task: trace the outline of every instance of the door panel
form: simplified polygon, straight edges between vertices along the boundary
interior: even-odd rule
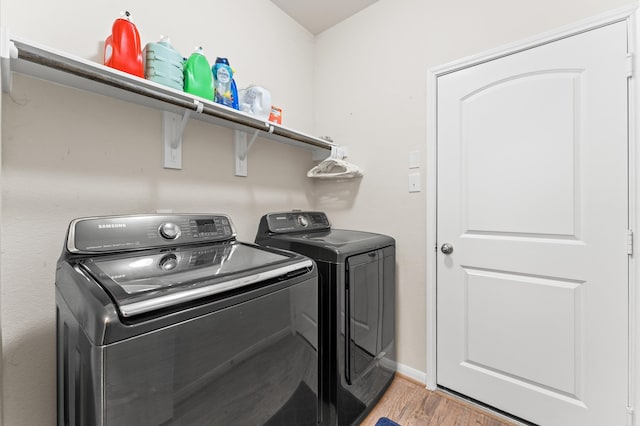
[[[575,102],[575,92],[580,89],[581,81],[577,72],[543,72],[514,76],[508,80],[479,90],[461,100],[462,143],[460,160],[463,174],[463,198],[468,204],[465,209],[468,230],[473,231],[573,235],[575,227],[574,190],[576,174],[576,145],[574,118],[580,114],[580,105]],[[494,106],[507,104],[512,106],[496,115]],[[554,93],[553,102],[549,102],[548,93]],[[512,102],[513,98],[527,102]]]
[[[515,380],[539,387],[574,396],[578,393],[575,387],[581,364],[579,356],[580,336],[578,315],[580,308],[580,283],[555,279],[503,273],[493,271],[464,268],[466,275],[467,308],[466,341],[466,363],[491,371],[505,380]],[[537,368],[542,364],[554,367],[546,369]],[[540,306],[545,308],[545,316],[540,315]]]
[[[628,260],[626,240],[628,228],[626,22],[619,22],[440,76],[437,87],[438,181],[437,232],[439,244],[451,243],[455,249],[448,255],[437,252],[437,383],[540,425],[582,425],[623,424],[626,420],[628,365]]]

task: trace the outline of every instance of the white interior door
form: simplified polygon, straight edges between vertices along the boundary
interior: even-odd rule
[[[628,244],[627,22],[619,22],[440,76],[437,82],[437,242],[437,384],[461,393],[540,425],[624,425],[627,419],[628,375]],[[439,248],[449,242],[454,250],[446,255]]]

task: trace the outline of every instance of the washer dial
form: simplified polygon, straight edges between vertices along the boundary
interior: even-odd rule
[[[181,229],[177,224],[169,222],[165,222],[160,226],[159,231],[160,235],[164,238],[169,240],[173,240],[178,238],[181,234]]]

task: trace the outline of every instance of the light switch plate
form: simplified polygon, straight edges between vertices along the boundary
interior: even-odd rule
[[[416,150],[409,152],[409,167],[410,169],[419,168],[420,166],[420,151]]]
[[[409,176],[409,187],[408,192],[412,193],[415,192],[419,192],[421,191],[420,184],[420,173],[410,173]]]

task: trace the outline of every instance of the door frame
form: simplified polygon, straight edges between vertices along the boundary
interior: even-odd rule
[[[630,74],[632,77],[628,79],[629,127],[628,176],[629,200],[629,228],[640,236],[640,203],[640,150],[638,146],[640,134],[640,111],[638,103],[640,96],[640,85],[637,81],[640,77],[640,64],[638,48],[640,44],[640,2],[621,8],[518,42],[432,68],[428,71],[427,92],[426,195],[426,348],[426,388],[434,391],[437,386],[437,323],[437,273],[436,268],[437,246],[437,81],[439,77],[482,63],[503,57],[617,22],[626,21],[628,26],[629,51],[633,53],[629,59]],[[635,361],[640,354],[640,326],[635,324],[640,312],[640,292],[637,287],[640,274],[640,263],[636,259],[640,254],[640,245],[634,244],[634,254],[629,257],[629,298],[628,302],[629,316],[629,370],[628,399],[629,425],[640,425],[640,421],[634,419],[633,413],[634,407],[640,407],[640,362]]]

